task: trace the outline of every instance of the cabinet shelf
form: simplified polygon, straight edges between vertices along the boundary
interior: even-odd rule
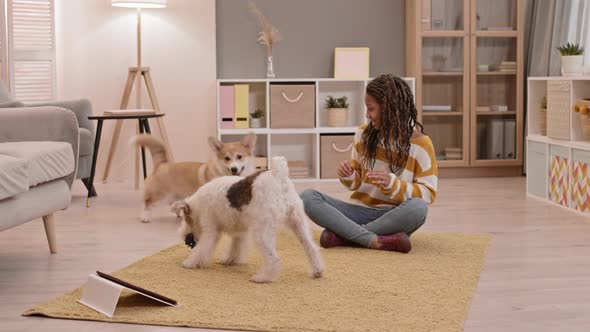
[[[466,34],[463,30],[431,30],[429,31],[423,31],[422,34],[423,37],[431,38],[442,37],[444,38],[449,37],[463,37],[467,36],[467,32]]]
[[[586,171],[590,166],[590,138],[584,135],[576,114],[572,110],[572,105],[580,99],[590,96],[590,78],[570,77],[537,77],[528,79],[528,106],[527,130],[528,134],[526,138],[527,148],[527,195],[537,198],[585,216],[590,218],[590,188]],[[545,95],[550,100],[546,111],[539,111],[538,106]],[[558,84],[559,89],[555,89],[554,83]],[[561,98],[560,92],[564,94],[566,98]],[[560,116],[551,115],[551,112]]]
[[[514,38],[518,37],[518,31],[510,30],[506,31],[502,30],[481,30],[473,33],[476,37],[514,37]]]
[[[426,71],[421,74],[424,76],[463,76],[463,72],[450,72],[432,71]]]
[[[478,111],[475,113],[479,116],[514,116],[516,115],[516,111]]]
[[[365,87],[371,79],[292,78],[294,79],[217,79],[217,130],[218,136],[223,142],[238,141],[246,134],[253,132],[257,135],[256,156],[266,158],[268,167],[273,156],[285,156],[289,162],[293,162],[292,172],[292,179],[296,182],[303,182],[324,180],[329,181],[337,181],[337,179],[321,175],[321,167],[327,163],[330,169],[336,169],[340,160],[333,160],[340,158],[350,158],[350,152],[340,153],[339,158],[323,155],[320,142],[324,137],[343,137],[351,140],[358,127],[366,122],[364,100]],[[280,108],[271,104],[271,90],[276,84],[288,86],[295,85],[313,85],[315,93],[313,108],[313,127],[307,128],[272,128],[270,119],[274,116],[283,119],[280,112],[271,112],[272,107]],[[255,108],[262,109],[265,114],[265,128],[222,128],[221,114],[228,118],[227,113],[222,113],[221,109],[226,110],[225,106],[230,105],[233,111],[237,109],[234,105],[235,99],[222,99],[220,92],[222,88],[235,84],[245,84],[249,86],[248,98],[241,100],[247,107],[248,113],[252,113]],[[347,96],[349,101],[348,123],[342,127],[329,127],[327,112],[324,108],[324,100],[328,95],[337,96]],[[415,97],[415,79],[411,77],[404,78]],[[294,122],[287,122],[288,126]]]
[[[486,71],[488,72],[483,71],[479,71],[478,70],[477,75],[486,76],[497,76],[512,75],[516,75],[516,71],[503,72],[501,71]]]
[[[430,117],[444,116],[447,117],[458,117],[462,116],[462,112],[454,111],[423,111],[421,116]]]

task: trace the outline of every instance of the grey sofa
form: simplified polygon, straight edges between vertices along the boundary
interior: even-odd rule
[[[51,253],[56,253],[54,212],[68,208],[71,201],[71,186],[76,174],[79,151],[79,129],[75,114],[69,110],[57,107],[21,107],[19,108],[0,108],[0,231],[17,226],[23,223],[42,217],[46,232]]]
[[[88,189],[88,180],[90,174],[94,145],[94,139],[95,131],[93,122],[88,119],[88,116],[92,115],[92,106],[88,99],[83,99],[45,103],[24,104],[20,101],[16,101],[10,94],[4,84],[0,80],[0,108],[14,108],[27,107],[52,106],[64,108],[72,111],[75,115],[78,123],[80,140],[79,145],[79,158],[76,179],[81,179]],[[93,191],[92,196],[97,195]]]

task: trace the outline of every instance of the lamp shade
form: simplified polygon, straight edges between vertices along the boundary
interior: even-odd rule
[[[167,4],[167,0],[112,0],[112,6],[115,7],[138,8],[165,8]]]

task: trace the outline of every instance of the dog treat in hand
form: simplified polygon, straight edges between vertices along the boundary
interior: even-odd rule
[[[185,243],[188,247],[193,248],[195,247],[197,242],[196,241],[192,233],[186,235],[185,239]]]

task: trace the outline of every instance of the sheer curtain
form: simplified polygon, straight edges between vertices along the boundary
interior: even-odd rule
[[[589,22],[590,18],[590,1],[586,0],[527,0],[526,7],[526,24],[525,39],[527,71],[528,76],[561,76],[560,52],[555,48],[568,42],[573,43],[579,43],[587,49],[590,44]],[[586,50],[584,55],[586,67],[590,65],[590,50]]]
[[[590,18],[590,1],[586,0],[578,0],[576,1],[572,1],[572,7],[568,24],[568,35],[567,37],[568,41],[578,43],[585,48],[584,57],[584,66],[590,66],[590,50],[587,48],[590,47],[590,34],[589,32],[590,26],[589,22]]]

